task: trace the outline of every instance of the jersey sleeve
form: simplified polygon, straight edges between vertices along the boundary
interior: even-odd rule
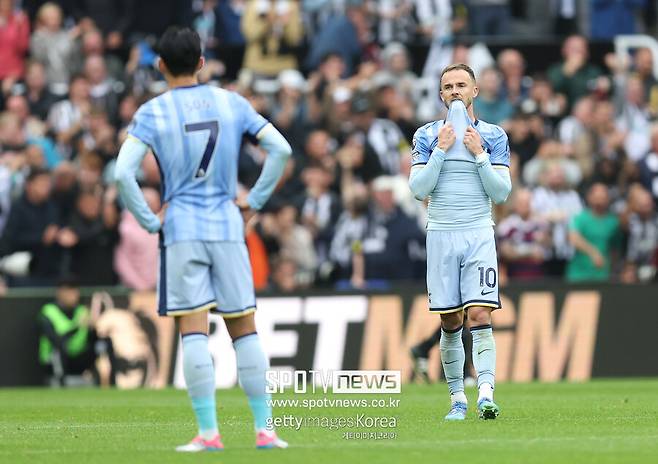
[[[426,133],[425,126],[417,129],[413,137],[411,153],[412,157],[412,166],[428,164],[427,163],[429,160],[431,152],[427,139]]]
[[[156,136],[155,117],[150,105],[148,103],[141,106],[135,114],[132,121],[127,130],[128,134],[138,139],[147,145],[153,147]]]
[[[252,137],[255,137],[261,129],[269,123],[269,121],[257,112],[254,109],[246,99],[238,94],[233,93],[234,98],[237,102],[237,106],[239,113],[239,120],[241,120],[242,126],[242,132]]]
[[[496,136],[495,141],[494,139],[490,157],[490,161],[493,166],[502,166],[509,167],[510,163],[510,150],[508,136],[502,128],[497,127]]]

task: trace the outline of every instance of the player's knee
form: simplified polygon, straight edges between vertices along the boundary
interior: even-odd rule
[[[491,309],[483,307],[472,307],[468,309],[468,315],[469,325],[472,327],[483,325],[491,324]]]
[[[243,316],[235,318],[225,319],[225,323],[230,336],[232,340],[245,335],[256,332],[254,313],[250,313]]]
[[[463,323],[463,311],[458,311],[458,312],[446,314],[441,314],[441,324],[444,329],[449,330],[453,330],[459,328]]]

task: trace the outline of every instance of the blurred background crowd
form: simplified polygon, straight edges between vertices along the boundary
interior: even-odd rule
[[[658,83],[654,69],[656,58],[650,48],[640,47],[627,55],[612,54],[612,41],[617,34],[656,34],[656,2],[640,0],[461,0],[65,0],[56,2],[0,0],[0,267],[4,286],[50,286],[62,275],[74,273],[85,286],[121,285],[140,290],[156,288],[157,236],[146,233],[120,203],[113,181],[113,165],[131,119],[139,105],[167,88],[156,68],[155,38],[170,24],[189,24],[201,34],[206,61],[200,80],[240,92],[290,140],[294,153],[275,195],[246,233],[257,289],[288,292],[306,288],[385,288],[397,281],[424,282],[426,205],[414,199],[407,186],[412,138],[416,127],[446,114],[438,96],[438,73],[451,62],[467,62],[476,72],[481,93],[475,103],[477,117],[505,128],[509,136],[514,191],[507,204],[495,208],[502,279],[653,282],[657,262],[658,232],[654,204],[658,191]],[[239,160],[239,181],[245,190],[253,186],[264,160],[264,152],[246,139]],[[159,209],[159,170],[152,154],[145,159],[139,179],[151,208]]]

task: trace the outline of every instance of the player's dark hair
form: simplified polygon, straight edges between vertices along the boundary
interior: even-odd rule
[[[441,73],[439,82],[441,82],[444,74],[451,71],[460,70],[466,71],[469,75],[474,84],[476,81],[474,72],[471,67],[463,63],[456,63],[450,65],[443,69]]]
[[[186,27],[182,28],[178,26],[170,26],[161,37],[157,45],[156,50],[160,57],[164,62],[170,73],[174,76],[187,75],[191,75],[195,73],[201,54],[201,42],[198,33],[192,29]]]

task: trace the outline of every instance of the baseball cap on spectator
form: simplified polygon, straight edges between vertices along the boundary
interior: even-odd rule
[[[367,95],[360,93],[362,94],[355,94],[352,100],[351,105],[351,109],[352,113],[357,114],[363,113],[371,110],[372,106],[370,100]]]
[[[306,82],[302,74],[298,70],[292,69],[287,69],[280,72],[278,76],[278,82],[281,87],[289,87],[299,91],[304,91],[306,87]]]

